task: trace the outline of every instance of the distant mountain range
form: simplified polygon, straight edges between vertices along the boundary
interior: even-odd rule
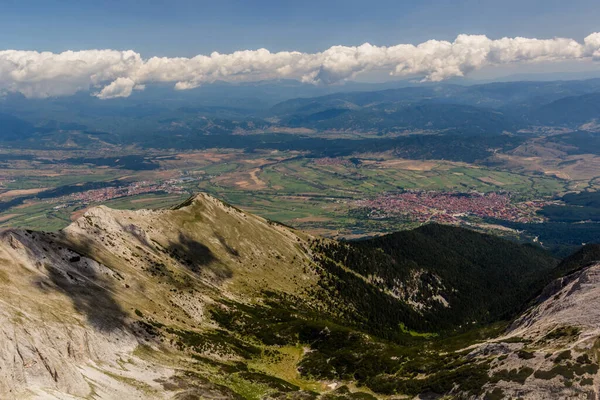
[[[46,146],[60,146],[69,132],[104,133],[103,140],[119,143],[133,143],[152,146],[166,136],[185,135],[227,135],[240,132],[253,133],[303,128],[317,131],[349,132],[378,135],[417,133],[431,133],[464,136],[492,136],[507,133],[518,134],[519,130],[539,126],[595,129],[600,110],[600,78],[581,81],[515,82],[501,82],[463,86],[454,84],[417,84],[399,81],[396,88],[373,91],[375,84],[353,84],[325,88],[302,84],[292,81],[270,82],[249,85],[213,84],[190,91],[176,92],[159,87],[149,88],[126,99],[100,100],[83,92],[70,97],[28,100],[19,94],[5,94],[0,100],[0,140],[16,142],[12,146],[44,136]],[[78,137],[76,141],[86,141],[85,137]],[[196,146],[192,140],[190,146]]]
[[[271,108],[271,112],[281,117],[283,125],[306,126],[323,130],[331,129],[386,132],[393,130],[413,130],[417,129],[436,130],[448,129],[465,134],[497,134],[507,131],[513,131],[535,125],[543,125],[575,127],[598,118],[600,79],[584,81],[530,82],[513,82],[466,86],[448,85],[403,88],[372,92],[341,93],[315,98],[292,99],[278,104]]]

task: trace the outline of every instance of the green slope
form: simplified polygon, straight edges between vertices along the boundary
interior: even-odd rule
[[[548,282],[550,272],[558,263],[551,255],[539,248],[521,245],[496,237],[461,228],[432,224],[414,230],[400,232],[368,240],[346,243],[321,240],[315,240],[314,247],[320,254],[319,259],[329,286],[335,285],[336,295],[353,305],[363,315],[353,315],[351,319],[364,320],[367,327],[377,320],[377,329],[389,328],[389,332],[383,336],[392,335],[398,323],[403,323],[412,329],[423,331],[453,330],[466,324],[492,322],[513,316],[538,291]],[[373,284],[365,286],[365,280]]]

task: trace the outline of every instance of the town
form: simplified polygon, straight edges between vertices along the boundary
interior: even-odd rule
[[[455,192],[423,191],[408,191],[401,193],[385,194],[373,199],[356,201],[355,205],[368,209],[370,219],[383,219],[393,217],[399,217],[418,222],[435,222],[455,224],[462,222],[465,217],[473,216],[483,218],[488,218],[516,222],[543,222],[544,218],[535,213],[544,206],[555,202],[542,200],[537,201],[513,202],[509,193],[485,193],[471,192],[467,193]]]
[[[66,207],[70,205],[79,204],[88,204],[99,203],[118,198],[150,193],[158,193],[181,194],[187,192],[179,185],[190,180],[192,178],[179,178],[167,180],[163,182],[147,181],[140,181],[128,185],[113,187],[108,187],[80,192],[50,200],[59,203],[54,209],[58,209]]]

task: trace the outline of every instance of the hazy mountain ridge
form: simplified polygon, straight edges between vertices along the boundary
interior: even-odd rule
[[[195,137],[203,147],[210,146],[210,140],[201,138],[209,135],[252,134],[301,128],[323,131],[334,131],[385,135],[390,133],[431,132],[465,135],[497,135],[538,126],[562,126],[573,128],[590,125],[593,130],[598,116],[598,94],[600,90],[600,78],[580,81],[523,82],[502,82],[464,86],[453,84],[405,84],[399,88],[376,90],[377,85],[357,84],[325,88],[278,82],[267,82],[255,85],[210,85],[185,93],[175,93],[156,88],[137,93],[129,99],[100,100],[83,92],[66,98],[27,99],[17,94],[7,94],[0,98],[0,113],[12,120],[0,126],[0,140],[10,141],[12,146],[41,146],[29,139],[45,138],[44,146],[64,146],[70,140],[81,146],[97,145],[99,140],[115,144],[138,144],[147,147],[160,146],[162,138],[182,135]],[[25,135],[15,135],[15,130],[26,130]],[[324,96],[310,97],[322,93],[331,93]]]

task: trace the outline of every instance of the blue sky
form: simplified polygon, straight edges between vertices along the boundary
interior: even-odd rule
[[[207,1],[175,0],[168,1],[146,0],[95,1],[51,0],[0,0],[0,49],[64,51],[96,48],[133,49],[145,56],[188,56],[215,51],[226,53],[236,50],[265,47],[273,51],[285,50],[318,51],[337,44],[352,45],[368,42],[378,45],[391,45],[401,43],[419,43],[429,39],[453,40],[458,33],[485,34],[492,38],[521,36],[547,38],[562,36],[580,40],[591,32],[600,31],[600,6],[597,0],[478,0],[424,0],[420,1],[386,0],[359,1],[355,0],[254,1],[229,0]]]

